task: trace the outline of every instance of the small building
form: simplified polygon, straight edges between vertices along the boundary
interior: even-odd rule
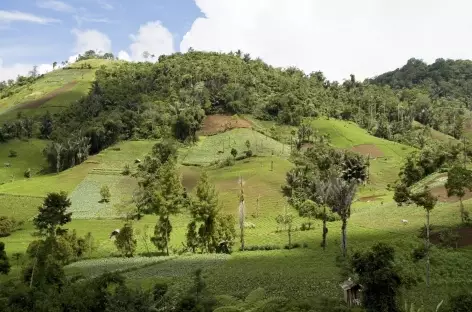
[[[344,282],[340,284],[340,285],[343,290],[344,294],[344,299],[348,306],[348,307],[359,306],[361,305],[361,299],[362,286],[359,284],[355,282],[350,278]]]

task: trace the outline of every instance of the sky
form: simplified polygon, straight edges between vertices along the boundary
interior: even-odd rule
[[[472,20],[469,15],[472,9],[472,1],[468,0],[292,0],[47,0],[0,0],[0,81],[27,74],[35,64],[41,72],[51,71],[53,62],[73,61],[78,54],[90,50],[114,53],[119,58],[130,61],[142,61],[144,51],[157,55],[185,52],[191,47],[196,50],[228,52],[240,49],[254,57],[259,57],[271,65],[283,67],[296,66],[308,73],[321,70],[328,79],[341,81],[348,78],[352,72],[359,80],[401,67],[408,59],[415,57],[430,63],[439,58],[472,59]]]

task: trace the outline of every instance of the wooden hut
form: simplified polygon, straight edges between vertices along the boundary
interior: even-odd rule
[[[352,281],[350,277],[349,279],[342,283],[340,285],[343,290],[344,294],[344,299],[348,306],[349,307],[357,306],[361,305],[361,296],[362,286],[353,281]]]

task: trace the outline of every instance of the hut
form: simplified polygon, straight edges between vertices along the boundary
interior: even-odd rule
[[[349,307],[357,306],[361,305],[361,296],[362,286],[359,284],[355,282],[350,278],[347,278],[349,279],[340,284],[341,288],[343,289],[344,295],[344,299],[348,306]]]

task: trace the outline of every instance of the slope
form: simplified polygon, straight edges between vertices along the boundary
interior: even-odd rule
[[[16,117],[19,112],[25,115],[30,116],[40,115],[47,111],[54,112],[60,111],[65,107],[78,100],[87,94],[92,83],[95,79],[95,73],[100,66],[109,64],[113,61],[97,59],[92,59],[75,63],[63,68],[58,69],[46,74],[35,81],[31,84],[20,86],[14,89],[11,95],[0,100],[0,121],[5,121]]]

